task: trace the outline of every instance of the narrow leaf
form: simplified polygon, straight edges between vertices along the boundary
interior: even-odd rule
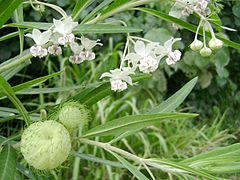
[[[30,119],[28,113],[25,108],[21,102],[16,96],[14,93],[13,89],[12,88],[8,82],[1,76],[0,77],[0,89],[9,99],[15,106],[19,111],[23,117],[27,125],[31,124],[30,123]]]
[[[16,160],[17,156],[16,151],[12,148],[10,144],[6,144],[8,145],[5,145],[0,153],[0,180],[10,180],[14,179],[15,172],[16,168]]]
[[[0,29],[4,23],[10,18],[14,11],[23,1],[24,0],[3,0],[5,1],[0,1]]]
[[[83,10],[92,3],[95,1],[93,0],[78,0],[73,10],[72,15],[73,20],[76,21],[80,16],[80,14],[82,11]]]
[[[107,33],[124,33],[139,32],[143,30],[139,28],[121,26],[119,25],[100,24],[80,24],[72,31],[75,33],[81,33],[85,34],[94,33],[102,34]],[[7,27],[29,28],[35,28],[43,30],[48,30],[52,25],[52,23],[34,22],[23,22],[21,23],[13,23],[5,25]]]
[[[189,118],[197,116],[195,115],[197,114],[177,113],[173,113],[171,114],[152,114],[136,115],[128,116],[113,120],[89,130],[86,133],[83,137],[103,136],[120,134],[125,132],[131,130],[137,129],[138,130],[148,126],[153,125],[167,119],[172,119]]]
[[[142,180],[149,180],[148,178],[137,169],[137,167],[136,167],[131,164],[126,160],[117,154],[111,151],[107,151],[109,152],[121,162],[125,168],[127,168],[137,179]]]
[[[23,83],[19,85],[17,85],[13,87],[12,88],[14,92],[18,92],[19,91],[30,87],[33,86],[39,85],[39,84],[44,82],[45,81],[61,74],[64,71],[60,71],[46,76],[43,76],[39,78],[37,78],[33,80],[31,80],[27,82]],[[1,99],[4,95],[4,94],[0,92],[0,97]]]
[[[186,98],[190,93],[196,84],[198,79],[197,77],[196,77],[183,86],[182,88],[169,98],[163,102],[158,106],[149,111],[148,113],[169,113],[175,110]]]

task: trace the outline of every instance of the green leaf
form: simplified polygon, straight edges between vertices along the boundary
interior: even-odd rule
[[[28,113],[25,108],[21,102],[16,96],[14,93],[13,89],[12,88],[8,82],[1,76],[0,77],[0,89],[9,99],[15,106],[19,111],[23,117],[27,125],[31,124],[30,123],[30,119]]]
[[[115,0],[105,0],[102,2],[89,13],[81,22],[81,24],[83,24],[88,21],[93,17],[97,15],[100,11],[112,2]]]
[[[10,79],[23,69],[25,66],[26,68],[26,66],[31,64],[31,61],[30,60],[26,61],[27,62],[21,64],[17,66],[14,66],[14,67],[7,70],[0,74],[1,75],[7,80],[8,80]]]
[[[8,144],[3,147],[2,151],[0,151],[0,180],[13,180],[14,178],[16,167],[16,160],[17,156],[16,151],[11,147],[12,146]]]
[[[15,57],[8,60],[0,64],[0,74],[12,68],[13,67],[17,66],[24,63],[29,60],[32,56],[29,50],[30,49],[23,51],[24,52],[20,55],[16,56]]]
[[[120,161],[123,165],[124,166],[138,179],[141,180],[149,180],[146,176],[139,171],[138,168],[129,163],[129,162],[117,154],[111,151],[107,151],[109,152]]]
[[[35,86],[39,84],[44,82],[45,81],[61,74],[64,71],[60,71],[46,76],[43,76],[39,78],[37,78],[33,80],[31,80],[27,82],[23,83],[19,85],[17,85],[13,87],[12,88],[14,92],[17,92],[24,89],[28,88],[32,86]],[[1,99],[4,95],[1,91],[0,93],[0,97]]]
[[[137,115],[127,116],[117,119],[114,120],[98,126],[86,132],[86,134],[82,136],[84,137],[88,137],[103,136],[120,134],[130,130],[138,129],[138,130],[148,126],[153,125],[167,119],[172,119],[189,118],[198,116],[196,114],[178,113],[173,113],[171,114],[151,114]]]
[[[5,1],[0,1],[0,29],[4,23],[10,18],[14,11],[23,1],[24,0],[3,0]]]
[[[71,15],[74,21],[75,21],[80,17],[80,13],[88,6],[95,1],[93,0],[78,0],[73,10],[72,15]]]
[[[148,159],[148,160],[144,162],[148,165],[158,169],[167,171],[168,172],[179,172],[179,169],[181,173],[183,173],[185,172],[207,178],[208,179],[213,180],[217,180],[219,179],[215,177],[210,174],[209,174],[204,171],[198,170],[185,165],[169,161],[160,159]]]
[[[146,4],[150,4],[148,3],[156,1],[158,0],[127,0],[114,0],[114,2],[100,14],[102,15],[95,20],[98,22],[103,21],[105,19],[111,16],[120,12],[122,12],[128,10],[132,8]]]
[[[0,38],[0,42],[11,38],[15,37],[19,35],[19,31],[15,32],[13,32],[8,34],[1,37]],[[24,29],[23,31],[24,33],[29,32],[32,30],[30,29]]]
[[[186,98],[192,90],[196,84],[198,79],[197,77],[193,79],[186,84],[178,91],[173,95],[158,106],[149,111],[148,113],[169,113],[175,110]]]
[[[143,30],[139,28],[121,26],[119,25],[100,24],[80,24],[72,31],[75,33],[81,33],[85,34],[94,33],[100,34],[109,33],[124,33],[139,32]],[[28,28],[35,28],[43,30],[47,30],[54,24],[50,23],[34,22],[24,22],[20,23],[13,23],[5,25],[7,27],[11,27]]]
[[[219,157],[219,156],[221,157],[225,157],[229,155],[231,156],[235,154],[239,154],[240,152],[240,143],[237,143],[226,147],[218,148],[214,150],[202,153],[191,158],[189,158],[185,160],[181,161],[181,163],[186,164],[191,164],[198,161],[210,158]]]
[[[191,24],[175,17],[169,15],[152,9],[146,8],[135,8],[133,9],[148,13],[155,16],[167,21],[174,23],[186,29],[195,33],[197,29],[197,26]],[[217,35],[216,36],[216,37],[224,42],[224,44],[225,44],[231,47],[238,49],[240,49],[240,44],[233,42],[221,36]],[[206,35],[209,37],[211,37],[211,34],[208,32],[206,32]],[[203,35],[202,31],[200,31],[199,34],[202,35]]]
[[[23,22],[24,21],[23,16],[23,7],[22,5],[20,6],[15,10],[14,14],[14,18],[16,23],[21,22]],[[19,43],[20,49],[20,55],[23,51],[24,47],[24,30],[20,28],[18,28],[19,35],[19,39],[20,45]]]

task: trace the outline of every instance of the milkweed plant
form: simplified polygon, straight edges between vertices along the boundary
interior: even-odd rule
[[[91,123],[94,118],[92,106],[104,98],[114,93],[120,94],[128,91],[131,86],[142,86],[136,82],[148,78],[151,82],[151,75],[164,64],[173,67],[181,60],[183,52],[175,47],[175,43],[181,42],[183,37],[177,37],[173,34],[171,38],[162,44],[158,42],[151,41],[138,35],[138,28],[128,27],[127,23],[120,20],[106,20],[118,13],[128,11],[140,11],[150,14],[166,21],[176,30],[184,28],[193,32],[195,37],[189,47],[194,51],[198,51],[202,57],[207,58],[224,46],[239,48],[238,44],[216,34],[214,29],[219,28],[231,31],[235,30],[219,25],[216,18],[222,9],[221,3],[217,0],[183,0],[169,1],[171,8],[168,14],[147,8],[149,4],[166,2],[159,0],[103,0],[88,14],[80,17],[82,11],[92,4],[94,0],[78,0],[71,14],[58,6],[44,1],[32,0],[27,1],[11,0],[12,4],[1,1],[0,5],[12,11],[3,11],[1,15],[1,28],[12,27],[18,27],[18,32],[3,36],[2,41],[19,35],[21,44],[26,39],[34,44],[25,51],[22,44],[20,55],[0,64],[0,95],[2,99],[8,96],[20,114],[2,118],[3,123],[21,117],[25,122],[25,126],[14,136],[2,138],[1,145],[0,163],[6,162],[5,169],[0,176],[3,179],[13,179],[15,169],[22,173],[22,177],[32,178],[34,173],[50,174],[49,176],[56,179],[65,179],[59,174],[67,168],[73,167],[73,174],[67,178],[80,179],[81,159],[102,163],[109,167],[114,162],[110,159],[115,158],[117,166],[128,169],[132,176],[138,179],[159,179],[158,173],[153,173],[156,169],[167,174],[170,180],[175,176],[181,179],[219,179],[215,172],[213,167],[218,166],[217,162],[210,163],[205,166],[203,162],[210,157],[206,156],[180,161],[167,160],[163,158],[149,157],[140,157],[117,146],[118,141],[143,129],[155,125],[164,120],[196,117],[198,114],[184,113],[176,113],[175,109],[181,104],[197,82],[197,78],[193,79],[166,101],[142,114],[124,116],[113,120],[95,124]],[[38,115],[38,120],[31,120],[31,112],[26,110],[23,104],[15,94],[19,91],[41,83],[56,76],[61,75],[62,71],[35,79],[13,87],[7,82],[7,73],[12,71],[17,73],[15,69],[28,62],[42,61],[60,56],[77,68],[89,63],[94,63],[98,57],[98,51],[107,44],[97,37],[99,33],[126,33],[126,40],[118,62],[115,68],[101,74],[97,83],[83,86],[77,94],[45,107],[35,110]],[[23,6],[29,6],[43,14],[46,8],[50,8],[62,15],[59,19],[52,18],[52,23],[17,21],[13,23],[3,25],[13,13],[19,17],[19,10],[24,10]],[[109,160],[96,157],[94,152],[91,156],[82,155],[87,146],[93,146],[95,150],[100,149],[105,151],[112,155]],[[196,16],[198,20],[195,25],[188,23],[188,16]],[[96,33],[95,39],[89,37],[88,33]],[[7,156],[11,162],[7,163]]]

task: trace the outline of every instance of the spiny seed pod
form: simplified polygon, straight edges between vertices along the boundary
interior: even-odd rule
[[[220,40],[216,38],[212,38],[209,42],[209,47],[213,50],[218,50],[222,48],[223,44],[224,43]]]
[[[190,47],[193,51],[197,51],[201,50],[203,46],[203,42],[200,42],[202,41],[195,39],[197,40],[195,40],[191,43]]]
[[[205,47],[201,49],[200,54],[202,57],[208,57],[212,54],[212,50],[210,48],[206,47]]]
[[[67,158],[71,149],[71,142],[69,133],[65,127],[61,124],[55,121],[50,120],[48,121],[38,122],[31,125],[26,129],[24,131],[22,135],[21,142],[21,151],[23,155],[25,160],[32,166],[37,169],[42,170],[50,170],[55,168],[62,164]]]
[[[60,109],[58,115],[58,119],[60,123],[61,123],[71,132],[79,128],[79,127],[83,127],[85,125],[89,118],[89,112],[83,105],[79,103],[74,101],[71,101],[64,104],[63,105]]]

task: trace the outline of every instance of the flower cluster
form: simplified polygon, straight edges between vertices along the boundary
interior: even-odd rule
[[[190,0],[192,1],[186,0],[178,0],[173,6],[169,14],[173,16],[178,18],[185,17],[186,17],[194,13],[195,12],[202,15],[202,16],[206,16],[205,17],[209,15],[211,11],[210,12],[210,8],[208,8],[208,3],[209,5],[210,0]]]
[[[133,37],[139,40],[133,41],[134,51],[127,54],[122,59],[121,67],[117,69],[101,74],[103,75],[99,78],[110,77],[111,89],[114,91],[122,91],[128,88],[128,84],[132,86],[132,80],[130,75],[134,74],[137,69],[141,72],[149,74],[157,70],[159,66],[160,60],[166,57],[166,62],[168,65],[172,65],[179,61],[181,57],[181,52],[178,50],[173,50],[172,46],[176,42],[182,40],[179,38],[176,39],[172,38],[167,41],[162,45],[156,42],[152,42],[141,38]],[[124,63],[128,65],[127,67],[122,67]]]
[[[85,59],[89,61],[95,59],[95,53],[91,49],[97,45],[102,45],[99,41],[99,40],[94,41],[82,36],[81,38],[78,38],[73,34],[73,30],[78,24],[78,22],[73,22],[72,18],[71,17],[67,17],[66,19],[60,20],[53,19],[53,27],[46,31],[42,32],[41,31],[37,29],[33,29],[32,33],[31,34],[29,33],[24,36],[34,39],[35,45],[30,48],[30,51],[33,56],[36,57],[42,58],[48,55],[48,53],[52,55],[58,55],[62,54],[62,50],[61,46],[70,46],[70,47],[74,54],[70,56],[69,60],[71,63],[78,64],[82,63]],[[81,45],[77,44],[77,39],[81,39]]]
[[[216,50],[221,49],[223,45],[222,41],[216,38],[215,34],[211,25],[208,21],[208,17],[207,17],[211,12],[209,8],[208,8],[210,1],[211,0],[191,0],[193,1],[185,0],[178,0],[174,5],[169,13],[169,14],[178,18],[184,17],[188,16],[194,12],[198,14],[201,19],[198,26],[195,37],[194,41],[191,43],[190,48],[194,51],[200,51],[200,55],[204,57],[209,57],[212,53],[212,51]],[[211,34],[212,38],[209,42],[208,45],[210,47],[207,47],[206,38],[206,31],[209,30]],[[198,35],[201,27],[203,28],[203,42],[198,39]]]

